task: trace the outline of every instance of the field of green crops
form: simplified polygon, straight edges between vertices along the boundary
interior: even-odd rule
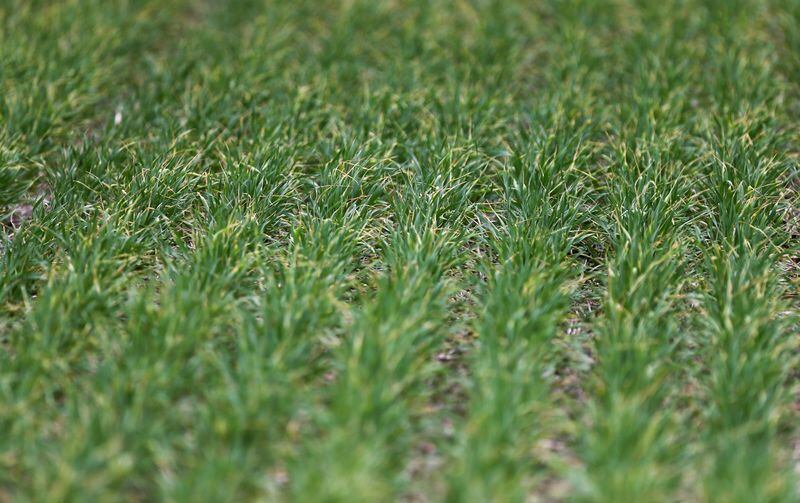
[[[0,501],[135,501],[516,502],[796,502],[800,492],[800,0],[0,0]]]

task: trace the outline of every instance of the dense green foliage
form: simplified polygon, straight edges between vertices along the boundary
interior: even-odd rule
[[[697,501],[796,502],[800,447],[797,388],[800,105],[800,0],[239,0],[0,0],[0,500],[121,500],[467,501],[580,500],[618,502]]]

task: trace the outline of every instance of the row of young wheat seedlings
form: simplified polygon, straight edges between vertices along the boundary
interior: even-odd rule
[[[502,172],[501,191],[503,206],[498,215],[499,221],[485,238],[490,257],[482,266],[488,279],[480,298],[483,305],[475,325],[479,345],[471,356],[471,383],[467,413],[458,430],[452,459],[447,474],[448,497],[456,501],[520,501],[530,494],[542,472],[542,461],[536,458],[536,444],[551,430],[557,414],[549,396],[550,384],[545,375],[554,350],[553,339],[568,308],[571,289],[581,270],[567,256],[580,237],[580,222],[586,207],[585,193],[576,168],[588,155],[588,147],[583,142],[583,128],[556,127],[552,130],[537,130],[531,139],[521,142]]]
[[[464,233],[456,230],[467,201],[464,196],[470,189],[457,183],[436,187],[412,178],[392,196],[391,218],[394,222],[380,248],[382,256],[374,291],[364,305],[354,310],[351,322],[345,329],[340,346],[333,351],[335,377],[326,396],[326,407],[316,420],[317,439],[306,444],[302,457],[298,458],[291,471],[293,496],[298,498],[374,500],[401,493],[408,482],[404,470],[411,449],[414,412],[425,399],[426,394],[422,388],[431,362],[431,352],[440,342],[447,317],[446,301],[451,288],[447,273],[455,264],[463,245]]]
[[[686,207],[688,183],[683,173],[681,164],[657,153],[654,149],[667,150],[657,139],[638,139],[630,150],[625,144],[618,146],[609,159],[608,205],[612,220],[608,232],[610,245],[603,315],[596,323],[596,366],[593,371],[590,402],[588,406],[591,424],[584,434],[583,458],[587,477],[581,489],[591,499],[607,501],[651,501],[663,499],[676,488],[675,460],[677,453],[672,408],[665,400],[674,381],[669,366],[678,333],[674,316],[675,298],[682,285],[681,269],[684,256],[681,234],[682,210]]]
[[[784,289],[776,273],[776,266],[787,237],[781,212],[782,184],[789,165],[780,150],[784,138],[768,111],[759,110],[722,123],[706,140],[710,157],[707,165],[705,199],[710,212],[708,241],[703,245],[709,286],[703,303],[706,311],[703,346],[707,371],[702,381],[708,406],[702,445],[703,496],[710,500],[739,501],[793,501],[796,488],[792,487],[792,475],[781,456],[779,428],[787,400],[785,381],[790,365],[788,321],[782,313]]]
[[[690,450],[685,447],[693,432],[683,428],[687,417],[683,408],[687,366],[675,367],[692,350],[694,313],[686,310],[685,296],[691,281],[694,251],[691,246],[697,212],[698,183],[694,153],[686,146],[697,111],[689,106],[693,79],[701,74],[693,63],[697,49],[683,22],[676,24],[673,10],[656,7],[624,48],[620,65],[627,76],[626,94],[618,96],[620,89],[612,90],[611,99],[623,101],[618,111],[621,127],[615,132],[619,142],[609,156],[608,211],[610,215],[608,265],[605,298],[597,326],[595,378],[589,410],[592,425],[584,435],[584,459],[589,478],[578,488],[592,500],[658,500],[678,498],[691,476],[683,470]]]

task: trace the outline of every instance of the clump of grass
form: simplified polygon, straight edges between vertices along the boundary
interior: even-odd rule
[[[608,192],[612,215],[606,294],[602,318],[598,321],[596,347],[598,361],[594,378],[594,400],[589,407],[593,427],[586,432],[585,445],[591,498],[601,500],[649,500],[665,498],[674,490],[680,454],[675,445],[675,420],[681,416],[669,402],[667,392],[672,387],[670,368],[678,332],[675,317],[675,299],[681,289],[684,249],[681,244],[678,223],[687,219],[682,213],[686,203],[686,180],[679,168],[650,157],[642,158],[627,152],[623,145],[620,155],[622,166],[616,167]]]
[[[559,130],[552,133],[540,131],[524,154],[515,154],[501,175],[503,204],[502,223],[486,236],[491,255],[484,267],[489,278],[482,300],[484,307],[475,327],[479,344],[471,363],[473,371],[470,404],[453,460],[454,467],[449,484],[449,498],[458,500],[521,499],[530,489],[541,462],[532,455],[532,449],[552,425],[554,409],[548,398],[548,385],[544,375],[551,358],[556,330],[568,306],[571,275],[566,272],[567,256],[580,239],[581,208],[585,203],[585,194],[575,167],[588,152],[578,132]]]
[[[787,317],[782,315],[781,286],[775,274],[775,264],[785,238],[780,210],[780,180],[786,167],[774,150],[780,133],[765,127],[764,119],[744,117],[729,125],[724,125],[720,134],[711,139],[712,153],[707,194],[715,219],[706,253],[709,276],[709,289],[706,296],[706,343],[708,351],[709,373],[705,381],[709,403],[708,420],[709,427],[704,444],[710,459],[704,487],[705,494],[734,501],[758,500],[789,501],[794,497],[791,476],[781,464],[775,443],[780,419],[779,406],[787,401],[785,384],[790,361],[787,355]]]

